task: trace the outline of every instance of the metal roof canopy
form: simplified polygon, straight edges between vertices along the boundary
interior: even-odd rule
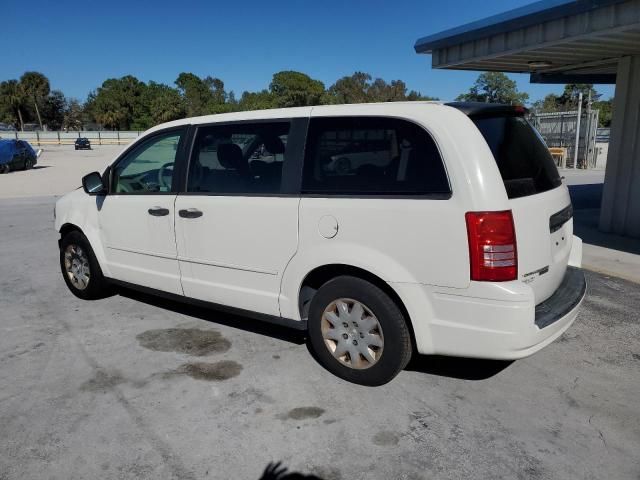
[[[519,73],[531,73],[530,82],[535,83],[615,83],[618,60],[622,56],[640,55],[640,0],[544,0],[520,8],[419,39],[414,46],[417,53],[432,54],[432,68],[495,71]]]

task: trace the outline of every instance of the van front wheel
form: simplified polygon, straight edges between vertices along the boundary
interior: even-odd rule
[[[407,364],[411,358],[412,348],[410,333],[402,312],[391,298],[379,288],[371,283],[356,277],[348,276],[341,276],[333,279],[323,285],[313,298],[310,307],[308,320],[309,340],[311,348],[319,362],[329,371],[346,380],[363,385],[374,386],[385,384],[394,378]]]
[[[71,231],[62,238],[60,246],[60,264],[63,277],[68,288],[75,296],[87,300],[99,299],[109,296],[111,292],[92,249],[86,237],[78,231]]]

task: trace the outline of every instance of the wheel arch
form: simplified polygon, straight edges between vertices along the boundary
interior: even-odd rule
[[[298,307],[301,319],[306,319],[311,301],[319,288],[327,282],[336,277],[346,275],[362,279],[378,287],[389,296],[401,311],[405,319],[411,334],[412,345],[415,349],[415,335],[411,317],[402,299],[392,286],[377,275],[363,268],[341,263],[332,263],[316,267],[307,273],[300,285],[298,292]]]
[[[62,225],[61,226],[59,230],[60,235],[60,239],[61,239],[68,234],[73,231],[77,231],[86,236],[82,229],[78,226],[72,223],[67,222]]]

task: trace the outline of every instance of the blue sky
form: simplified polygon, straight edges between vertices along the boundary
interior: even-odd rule
[[[323,81],[327,87],[340,77],[361,70],[386,80],[403,79],[411,89],[449,101],[471,86],[479,72],[432,70],[430,56],[416,54],[413,49],[414,42],[420,37],[527,4],[531,0],[386,0],[246,1],[224,2],[183,0],[144,2],[114,0],[102,3],[31,0],[27,2],[9,1],[2,6],[4,21],[1,31],[0,80],[19,77],[26,70],[39,70],[49,77],[53,88],[61,89],[66,95],[84,100],[89,91],[96,88],[107,78],[131,74],[144,81],[152,80],[172,84],[180,72],[189,71],[201,76],[212,75],[222,79],[227,89],[234,90],[238,96],[245,90],[258,90],[267,87],[274,72],[282,70],[299,70]],[[562,92],[562,86],[528,84],[528,75],[513,75],[520,89],[529,92],[533,101],[550,92]],[[597,86],[606,98],[613,95],[613,86]],[[21,20],[7,23],[12,18]]]

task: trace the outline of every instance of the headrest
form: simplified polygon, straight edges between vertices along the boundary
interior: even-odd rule
[[[267,151],[272,154],[283,154],[285,151],[285,146],[280,137],[276,136],[268,136],[263,139],[264,145]]]
[[[201,150],[208,147],[213,147],[217,143],[218,139],[215,135],[207,135],[200,139],[200,148]]]
[[[233,143],[224,143],[217,146],[217,155],[219,163],[226,169],[231,169],[242,170],[243,158],[241,147]]]

